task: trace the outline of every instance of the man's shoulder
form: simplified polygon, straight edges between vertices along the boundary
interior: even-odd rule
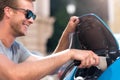
[[[24,45],[19,41],[16,40],[14,41],[12,46],[14,46],[19,48],[21,48],[19,47]]]

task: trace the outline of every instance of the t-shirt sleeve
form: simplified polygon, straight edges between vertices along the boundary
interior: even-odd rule
[[[31,54],[31,53],[27,48],[22,45],[24,44],[18,43],[19,44],[19,48],[18,53],[20,54],[19,59],[18,63],[19,61],[19,63],[25,61]]]
[[[13,46],[12,44],[10,48],[6,48],[2,43],[0,39],[0,54],[2,54],[6,56],[11,60],[16,63],[19,63],[25,61],[31,54],[31,53],[28,49],[23,46],[23,44],[19,43],[21,42],[15,41],[14,40]]]

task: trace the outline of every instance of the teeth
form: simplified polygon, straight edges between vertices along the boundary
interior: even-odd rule
[[[23,23],[23,25],[29,26],[29,24],[27,24]]]
[[[30,26],[26,25],[26,29],[30,28],[28,27]]]
[[[29,27],[29,25],[25,25],[28,27]]]
[[[27,24],[23,23],[23,24],[27,30],[29,28],[29,24]]]
[[[27,30],[29,26],[24,24],[24,28]]]
[[[24,24],[28,29],[29,25],[25,24]]]

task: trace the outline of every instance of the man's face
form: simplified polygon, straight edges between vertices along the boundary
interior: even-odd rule
[[[14,15],[11,16],[13,16],[10,20],[11,31],[12,30],[14,36],[17,37],[18,36],[22,36],[26,35],[27,32],[30,25],[31,24],[32,24],[34,20],[32,19],[34,18],[29,17],[31,18],[27,19],[26,16],[27,11],[25,10],[29,10],[33,11],[33,6],[32,2],[25,0],[18,0],[18,7],[17,8],[13,8],[14,11]]]

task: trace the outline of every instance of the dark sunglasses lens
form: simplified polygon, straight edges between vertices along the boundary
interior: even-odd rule
[[[32,17],[34,21],[36,17],[36,16],[32,11],[28,10],[27,9],[26,18],[29,19]]]
[[[31,16],[33,17],[33,21],[34,20],[36,19],[36,15]]]

